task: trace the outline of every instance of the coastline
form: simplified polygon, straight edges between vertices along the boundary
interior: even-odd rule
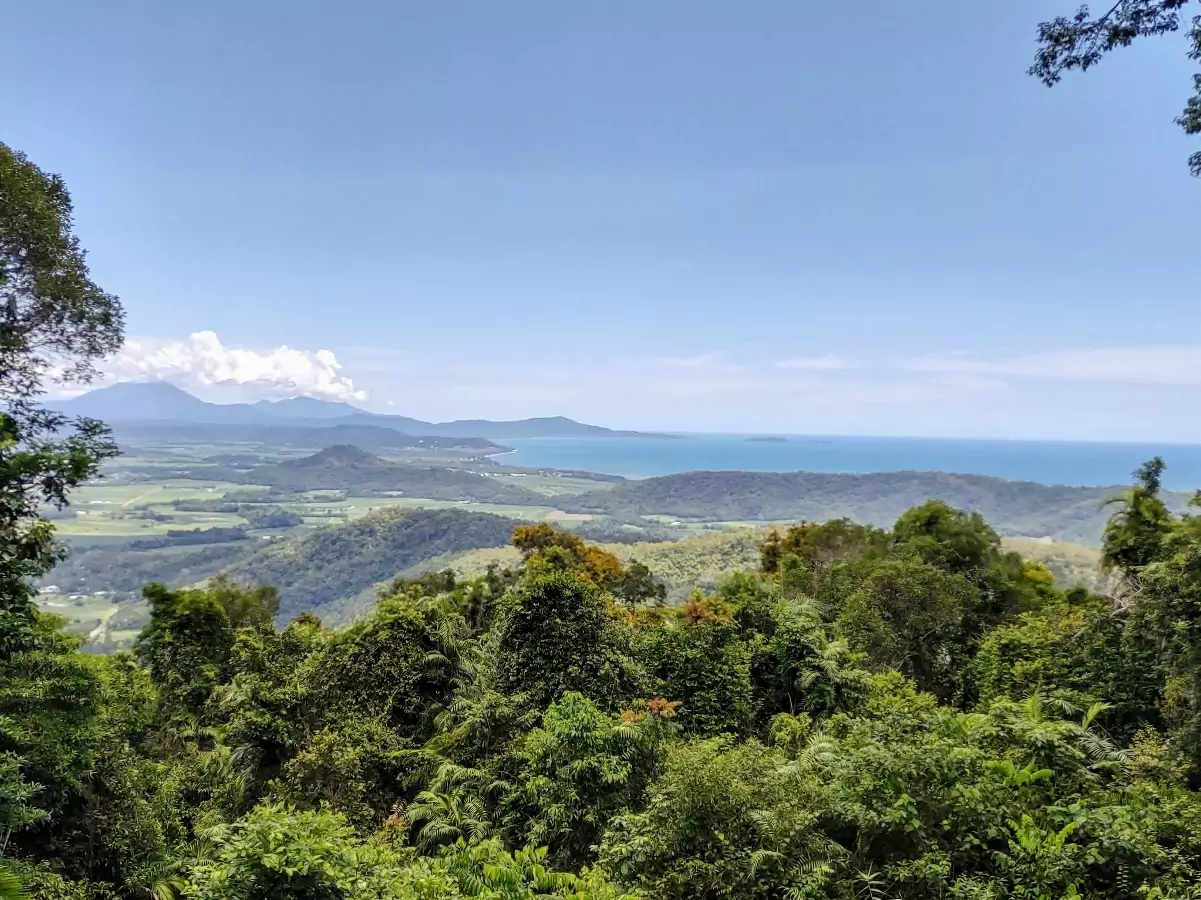
[[[1162,456],[1168,464],[1163,486],[1169,491],[1191,491],[1201,487],[1201,445],[1154,443],[1118,443],[965,439],[865,437],[794,437],[779,441],[750,440],[751,435],[690,435],[690,440],[662,441],[657,439],[601,437],[509,439],[507,451],[490,455],[497,458],[520,451],[520,459],[510,463],[524,468],[580,471],[636,479],[698,471],[799,472],[860,475],[903,471],[971,474],[1051,485],[1110,486],[1128,484],[1131,472],[1152,456]]]

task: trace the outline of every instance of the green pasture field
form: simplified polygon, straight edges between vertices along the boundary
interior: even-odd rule
[[[148,442],[126,443],[122,445],[122,455],[111,464],[115,469],[125,465],[167,461],[185,461],[194,462],[213,455],[240,453],[278,459],[306,455],[311,451],[294,447],[271,446],[253,442],[228,441],[209,443]]]
[[[409,497],[352,497],[337,501],[308,504],[282,504],[284,508],[313,519],[315,524],[328,522],[333,516],[338,515],[349,521],[362,517],[375,510],[394,507],[436,509],[456,508],[476,512],[485,512],[517,519],[539,521],[558,511],[550,506],[527,506],[496,504],[470,501],[451,501]]]
[[[497,481],[525,488],[549,496],[574,495],[611,487],[611,483],[572,476],[503,474],[493,476]]]
[[[172,478],[159,481],[128,483],[105,481],[79,488],[71,499],[75,517],[55,520],[56,532],[75,547],[159,536],[171,530],[246,526],[247,520],[233,513],[181,511],[171,505],[176,500],[221,500],[228,493],[268,490],[263,486]],[[293,501],[276,504],[305,518],[305,526],[322,526],[361,518],[374,510],[393,507],[437,509],[454,508],[494,514],[525,521],[583,521],[592,517],[565,513],[553,505],[554,494],[569,494],[595,488],[598,483],[574,477],[534,476],[522,477],[500,476],[504,480],[531,488],[547,496],[547,504],[530,506],[469,501],[452,501],[415,497],[356,497],[344,491],[314,491],[299,495]],[[161,521],[139,515],[146,513],[161,517]]]
[[[73,495],[71,507],[76,517],[55,520],[57,534],[74,543],[86,538],[106,538],[122,536],[131,539],[161,535],[171,530],[237,526],[247,524],[243,518],[234,514],[178,511],[171,506],[172,501],[179,499],[213,499],[222,497],[229,490],[252,490],[255,486],[239,485],[222,482],[208,482],[173,479],[165,481],[124,484],[102,482],[78,488]],[[138,513],[147,511],[168,518],[164,521],[139,517]]]
[[[81,549],[107,545],[119,547],[125,545],[132,539],[136,539],[127,534],[71,533],[64,533],[61,528],[56,528],[56,537],[63,542],[70,548],[77,548]],[[61,522],[55,522],[56,526],[65,524]],[[154,536],[149,531],[144,536]]]
[[[134,509],[144,505],[168,505],[175,499],[207,499],[218,498],[232,490],[253,490],[257,486],[215,481],[200,481],[184,479],[167,479],[162,481],[130,484],[110,484],[103,481],[78,488],[72,494],[72,507],[78,510],[89,510],[93,507],[119,509]]]
[[[171,504],[180,500],[223,500],[230,492],[240,495],[238,502],[254,502],[244,496],[257,490],[269,491],[268,487],[204,479],[206,457],[240,455],[255,456],[265,464],[307,454],[311,451],[294,446],[282,447],[249,442],[180,443],[148,442],[124,445],[124,455],[106,465],[103,479],[76,490],[71,499],[74,516],[55,520],[56,531],[65,542],[74,547],[93,547],[164,536],[168,531],[247,526],[249,521],[237,514],[178,510]],[[609,483],[584,477],[538,473],[489,473],[496,480],[531,490],[546,500],[531,506],[501,503],[448,501],[417,497],[354,496],[353,490],[318,490],[263,502],[299,514],[305,522],[298,529],[307,530],[356,520],[375,510],[390,508],[460,509],[496,514],[520,521],[547,521],[562,523],[592,519],[558,510],[556,498],[605,488]],[[376,451],[379,456],[412,464],[429,465],[463,464],[471,455],[449,451]],[[264,531],[251,530],[252,535],[284,535],[297,529]]]
[[[69,541],[78,537],[122,537],[128,540],[165,534],[170,529],[176,527],[173,523],[157,522],[149,520],[125,519],[107,516],[100,514],[93,515],[89,513],[85,517],[55,521],[56,534]]]
[[[64,630],[69,634],[94,640],[103,637],[109,620],[119,612],[119,606],[106,597],[87,596],[74,598],[64,594],[42,594],[38,601],[40,607],[46,612],[66,618],[68,624]]]

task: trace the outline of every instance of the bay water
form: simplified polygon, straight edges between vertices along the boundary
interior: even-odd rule
[[[497,457],[498,462],[515,466],[580,470],[639,478],[702,470],[731,470],[777,472],[867,473],[905,471],[936,471],[993,476],[1006,479],[1070,485],[1127,485],[1135,468],[1156,454],[1166,459],[1165,489],[1190,491],[1201,487],[1201,444],[1116,443],[875,437],[758,437],[751,435],[691,434],[668,438],[646,437],[533,438],[498,441],[514,451]]]

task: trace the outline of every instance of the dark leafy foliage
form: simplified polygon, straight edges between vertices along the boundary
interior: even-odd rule
[[[72,232],[72,204],[64,183],[58,176],[46,174],[24,156],[0,142],[0,652],[13,652],[35,638],[26,631],[31,613],[30,581],[50,569],[62,554],[42,513],[46,507],[64,508],[70,489],[95,476],[101,461],[117,452],[103,425],[93,420],[70,421],[67,417],[37,407],[46,379],[57,369],[62,381],[88,381],[96,360],[116,350],[122,342],[122,310],[118,300],[91,281],[82,248]]]
[[[567,572],[550,571],[530,576],[512,592],[501,615],[496,642],[497,664],[505,686],[511,691],[527,694],[537,706],[544,707],[568,691],[578,692],[608,706],[616,699],[613,695],[617,680],[606,651],[609,617],[601,589]]]
[[[1186,23],[1181,14],[1191,0],[1118,0],[1098,16],[1092,16],[1088,6],[1081,6],[1073,16],[1060,16],[1039,25],[1038,50],[1030,72],[1049,86],[1057,84],[1065,72],[1076,70],[1085,71],[1098,63],[1112,50],[1131,45],[1136,39],[1159,36],[1177,31]],[[1192,79],[1194,91],[1177,123],[1190,135],[1201,133],[1201,73]],[[1188,32],[1188,58],[1201,62],[1201,15],[1192,19]],[[1189,165],[1194,175],[1201,176],[1201,151],[1190,156]]]
[[[345,628],[327,629],[307,613],[280,630],[276,592],[219,579],[202,590],[147,589],[153,615],[139,642],[139,658],[88,663],[43,622],[59,662],[30,676],[64,686],[57,730],[0,730],[24,765],[0,764],[0,804],[26,881],[48,897],[616,897],[911,898],[978,897],[1187,898],[1201,873],[1201,801],[1192,789],[1201,680],[1192,596],[1201,580],[1201,525],[1170,516],[1148,563],[1133,569],[1141,589],[1125,606],[1081,590],[1058,592],[1045,571],[1001,550],[997,536],[980,517],[931,502],[905,513],[887,533],[836,521],[771,536],[763,549],[764,572],[739,574],[673,608],[621,593],[631,571],[575,536],[543,527],[519,529],[522,567],[465,580],[443,571],[393,583],[370,615]],[[38,713],[4,700],[27,723]]]

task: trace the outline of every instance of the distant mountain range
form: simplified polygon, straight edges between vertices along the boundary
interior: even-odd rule
[[[429,435],[415,436],[387,426],[358,424],[325,424],[328,420],[307,421],[301,425],[294,425],[290,419],[280,423],[246,424],[183,423],[169,420],[123,421],[111,422],[114,437],[119,442],[168,441],[209,444],[232,443],[254,443],[316,449],[338,444],[351,444],[380,451],[456,451],[477,454],[495,454],[503,452],[508,448],[481,437],[468,436],[454,437]]]
[[[532,418],[513,421],[467,420],[433,423],[407,417],[371,413],[346,403],[303,397],[274,401],[263,400],[254,403],[220,404],[206,402],[167,382],[124,382],[94,390],[75,398],[50,404],[53,408],[72,415],[86,416],[114,424],[190,425],[320,427],[343,426],[377,426],[414,436],[496,439],[538,437],[617,437],[640,436],[638,432],[620,431],[582,423],[563,417]]]

